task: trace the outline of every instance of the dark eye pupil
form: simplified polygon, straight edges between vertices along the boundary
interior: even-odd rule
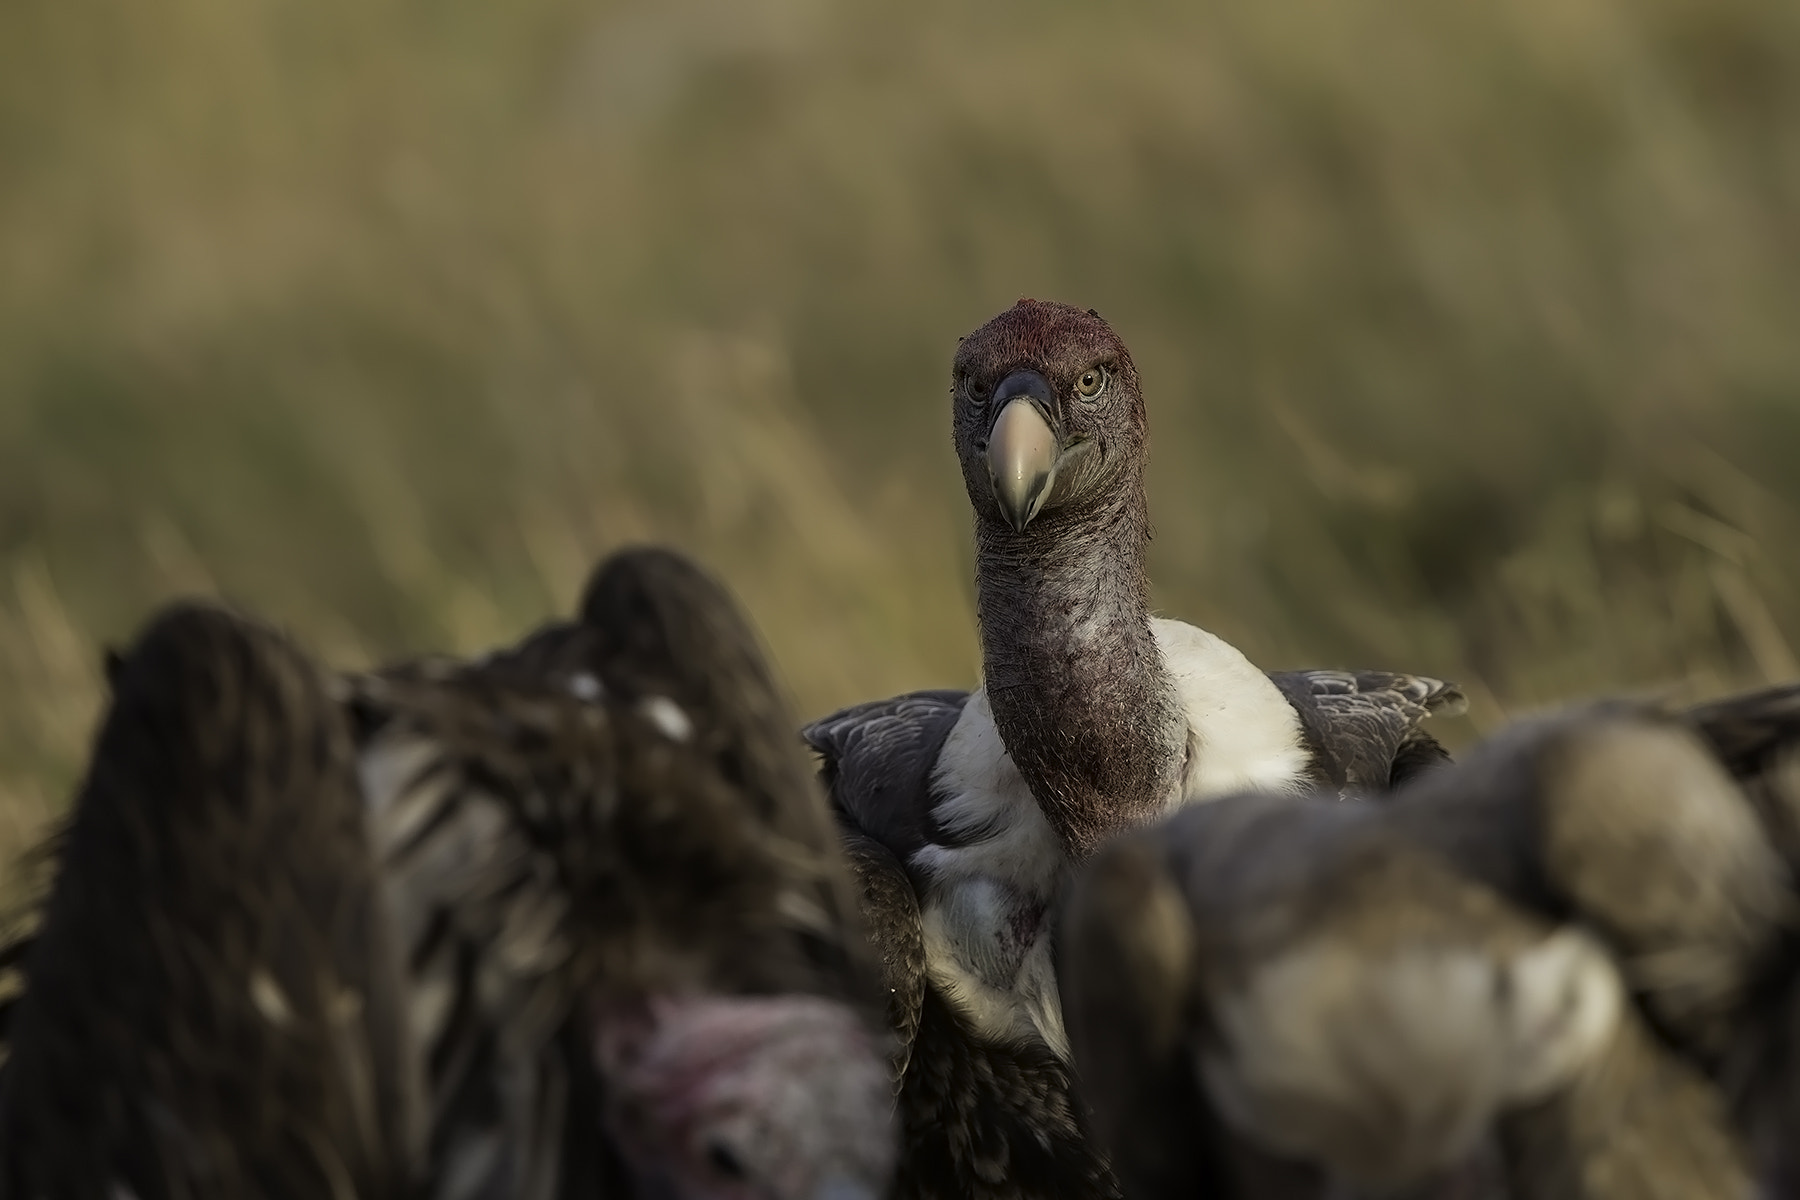
[[[710,1165],[721,1174],[733,1179],[742,1179],[746,1177],[746,1171],[741,1161],[728,1145],[716,1141],[709,1144],[707,1150],[707,1158]]]

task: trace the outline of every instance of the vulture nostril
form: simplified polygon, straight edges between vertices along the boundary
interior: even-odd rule
[[[706,1155],[709,1165],[723,1176],[735,1180],[742,1180],[747,1178],[748,1173],[742,1161],[734,1150],[725,1142],[714,1140],[707,1145]]]

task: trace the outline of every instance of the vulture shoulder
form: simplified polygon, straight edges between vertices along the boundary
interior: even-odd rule
[[[801,735],[820,760],[820,771],[831,801],[841,820],[883,845],[903,863],[924,846],[938,840],[934,811],[933,777],[946,742],[971,694],[965,691],[930,689],[845,708],[806,725]]]
[[[1192,745],[1179,804],[1246,790],[1286,792],[1305,785],[1363,791],[1385,791],[1435,764],[1449,757],[1421,724],[1431,715],[1458,715],[1467,703],[1455,685],[1424,676],[1379,671],[1301,670],[1264,673],[1222,638],[1184,622],[1157,618],[1151,624],[1188,718]]]
[[[1175,686],[1189,726],[1188,760],[1181,783],[1178,805],[1243,790],[1289,791],[1297,780],[1307,779],[1312,756],[1296,712],[1270,680],[1237,649],[1214,634],[1185,622],[1154,618],[1151,627]]]
[[[904,869],[915,900],[930,974],[984,1035],[1001,1039],[1040,1037],[1059,1053],[1064,1048],[1044,919],[1066,869],[1066,858],[1023,778],[1004,749],[984,692],[916,693],[851,709],[813,724],[804,734],[824,758],[822,770],[843,827],[880,843]]]
[[[1334,788],[1368,792],[1389,790],[1433,766],[1449,761],[1449,755],[1421,724],[1432,715],[1455,716],[1466,710],[1466,698],[1454,684],[1424,676],[1388,672],[1311,669],[1269,673],[1269,677],[1298,715],[1320,782]]]
[[[969,696],[966,692],[943,690],[912,693],[846,708],[807,725],[801,735],[820,760],[820,773],[840,823],[847,856],[860,884],[863,918],[881,960],[891,1026],[901,1040],[896,1052],[897,1069],[903,1074],[919,1024],[926,981],[926,955],[919,895],[906,863],[920,850],[937,840],[932,780],[941,751]]]

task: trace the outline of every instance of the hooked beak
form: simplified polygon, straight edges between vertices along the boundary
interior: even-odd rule
[[[1037,372],[1021,371],[1008,376],[995,391],[995,403],[1001,408],[987,438],[986,457],[990,480],[1000,508],[1015,532],[1021,532],[1041,510],[1051,492],[1062,448],[1060,440],[1047,414],[1053,410],[1054,396],[1047,382]]]

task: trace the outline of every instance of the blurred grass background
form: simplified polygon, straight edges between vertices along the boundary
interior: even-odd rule
[[[898,689],[975,681],[968,519],[946,434],[953,340],[1023,294],[1097,305],[1133,347],[1152,401],[1156,603],[1229,637],[1264,665],[1390,665],[1463,679],[1476,700],[1462,738],[1520,708],[1599,690],[1675,685],[1694,695],[1795,675],[1800,614],[1800,6],[1771,0],[1144,0],[1138,3],[762,0],[166,0],[11,0],[0,8],[0,851],[13,851],[68,797],[97,713],[99,653],[175,593],[221,593],[281,622],[344,666],[423,649],[481,649],[569,607],[591,562],[619,542],[663,538],[697,552],[737,588],[767,636],[805,713]]]

